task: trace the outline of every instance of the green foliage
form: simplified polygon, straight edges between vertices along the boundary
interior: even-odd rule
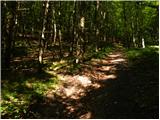
[[[1,112],[2,118],[23,118],[23,115],[25,115],[28,107],[34,99],[37,100],[43,100],[43,96],[44,97],[46,92],[51,89],[54,90],[57,86],[59,83],[58,79],[56,76],[50,75],[44,72],[45,73],[40,74],[36,73],[33,75],[28,76],[24,75],[22,75],[22,73],[11,79],[9,80],[13,82],[11,83],[7,80],[3,80],[2,83],[2,95],[1,108]]]
[[[100,59],[104,58],[107,54],[111,52],[113,49],[112,47],[108,47],[104,48],[101,48],[103,49],[97,52],[94,52],[92,56],[93,58],[97,58],[98,59],[99,58]]]
[[[82,65],[78,64],[73,63],[68,69],[69,73],[72,74],[77,74],[81,68],[81,66]]]
[[[126,53],[129,60],[129,62],[132,66],[137,67],[140,69],[144,69],[144,71],[147,67],[149,70],[149,68],[151,69],[158,66],[159,62],[158,59],[159,57],[158,48],[154,47],[148,47],[144,49],[131,49],[127,50],[127,52]]]

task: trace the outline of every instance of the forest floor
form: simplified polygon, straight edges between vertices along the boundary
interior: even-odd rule
[[[53,72],[58,74],[61,81],[61,85],[55,90],[50,90],[44,95],[46,96],[44,101],[35,103],[30,106],[28,116],[32,116],[36,118],[80,118],[85,119],[94,118],[98,119],[99,118],[117,118],[121,119],[130,118],[134,119],[137,118],[158,118],[158,88],[158,84],[152,77],[149,81],[145,80],[150,73],[144,73],[146,78],[140,78],[144,75],[139,75],[131,69],[130,70],[128,60],[123,50],[118,49],[113,51],[102,59],[92,59],[91,61],[81,64],[81,68],[78,74],[74,75],[64,74],[57,71],[49,71],[49,74]]]
[[[158,54],[157,49],[150,48],[140,49],[127,50],[127,53],[124,49],[116,48],[100,58],[93,58],[83,63],[75,65],[66,64],[65,61],[55,62],[52,61],[52,66],[47,69],[42,73],[37,73],[33,71],[35,70],[30,68],[33,66],[26,66],[27,64],[23,62],[22,67],[30,67],[23,69],[24,71],[17,70],[17,72],[2,72],[2,104],[2,118],[39,118],[52,119],[61,118],[65,119],[70,118],[79,118],[84,119],[89,118],[100,119],[98,118],[109,119],[130,119],[130,118],[134,119],[138,118],[139,119],[143,118],[144,119],[149,118],[151,119],[159,117],[159,80],[158,76],[159,72],[158,67],[159,64],[158,59]],[[16,67],[21,66],[16,64]],[[33,62],[28,62],[31,64]]]

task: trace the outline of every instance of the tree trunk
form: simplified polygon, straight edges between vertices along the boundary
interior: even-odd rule
[[[47,0],[45,4],[45,8],[43,21],[42,28],[41,37],[39,43],[39,70],[41,71],[42,70],[43,60],[44,46],[45,34],[44,36],[45,29],[46,19],[48,11],[49,4],[49,0]]]
[[[145,48],[145,42],[143,37],[142,40],[142,48]]]
[[[70,18],[71,18],[71,27],[72,25],[71,30],[71,36],[70,39],[71,37],[70,51],[70,56],[73,56],[74,49],[74,45],[76,33],[76,27],[75,29],[76,25],[75,27],[76,23],[76,1],[74,1],[74,6],[73,4],[74,7],[72,8],[74,8],[72,12],[72,14]]]
[[[6,41],[5,56],[5,66],[6,68],[10,68],[10,64],[12,52],[12,47],[15,35],[15,23],[16,17],[15,19],[16,13],[16,4],[18,3],[15,2],[13,3],[12,4],[11,9],[10,13],[11,11],[11,18],[8,18],[7,26],[8,26],[6,29],[6,34],[7,32],[6,36],[7,34],[6,38],[7,36]]]
[[[126,9],[126,5],[124,1],[123,4],[123,12],[124,26],[124,46],[129,48],[129,44],[130,44],[128,41],[129,37],[128,36],[128,29],[127,22]]]
[[[60,28],[59,31],[59,57],[61,60],[62,56],[62,41],[61,43],[62,39],[62,34]]]
[[[58,23],[57,27],[58,31],[57,29],[58,33],[58,37],[59,36],[58,38],[59,50],[59,59],[63,58],[62,57],[62,22],[61,17],[62,17],[61,13],[62,15],[61,10],[61,1],[59,1],[59,5],[60,9],[59,8],[58,15],[59,15],[58,18]]]
[[[99,38],[99,28],[98,30],[99,26],[98,23],[99,23],[98,19],[99,15],[98,17],[99,4],[99,0],[97,0],[96,3],[95,17],[95,22],[96,20],[95,26],[95,30],[96,40],[95,44],[96,42],[96,50],[95,48],[96,52],[98,52],[98,48]]]

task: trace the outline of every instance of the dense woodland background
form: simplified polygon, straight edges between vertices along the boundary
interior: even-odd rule
[[[58,82],[58,78],[52,77],[50,78],[55,82],[41,82],[45,79],[48,79],[49,74],[45,71],[53,70],[58,71],[59,68],[62,68],[59,73],[65,72],[73,75],[79,73],[80,68],[82,72],[81,64],[96,58],[100,59],[105,55],[114,50],[120,51],[122,50],[128,58],[129,62],[134,63],[138,61],[138,64],[132,64],[134,69],[130,69],[133,74],[135,72],[143,74],[134,74],[143,79],[147,79],[146,73],[147,70],[152,72],[148,78],[150,81],[154,81],[155,86],[147,83],[147,86],[152,86],[149,97],[144,100],[139,99],[141,105],[143,101],[150,101],[150,97],[156,96],[154,100],[145,104],[152,106],[153,114],[148,118],[155,118],[154,114],[158,114],[157,110],[158,100],[157,96],[158,88],[158,51],[157,47],[159,43],[159,1],[153,1],[110,1],[51,1],[48,0],[44,1],[2,1],[1,4],[1,50],[2,90],[2,102],[1,110],[3,118],[22,118],[29,117],[38,118],[38,115],[31,113],[28,106],[35,100],[40,99],[44,95],[43,91],[45,91],[49,86],[55,84],[54,89]],[[27,82],[31,80],[34,86],[31,91],[26,86]],[[63,115],[59,114],[51,118],[67,118]],[[64,65],[62,61],[67,61],[67,66]],[[108,118],[103,116],[99,115],[99,118]],[[67,117],[70,118],[78,118],[78,116],[74,117]],[[33,83],[38,80],[41,80],[39,82]],[[39,92],[33,93],[34,90]],[[136,72],[141,69],[143,71]],[[156,103],[156,105],[152,105],[152,103]],[[52,63],[59,62],[56,64]]]

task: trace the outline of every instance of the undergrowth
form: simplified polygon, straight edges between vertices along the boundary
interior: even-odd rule
[[[23,118],[24,116],[27,112],[28,107],[35,99],[36,101],[38,100],[40,101],[44,99],[45,95],[46,92],[50,89],[54,90],[57,86],[59,82],[57,77],[50,74],[43,72],[45,73],[40,74],[36,73],[33,75],[29,73],[25,74],[23,73],[7,73],[8,77],[4,79],[2,79],[2,91],[1,98],[2,96],[1,103],[1,114],[2,118],[15,118],[20,119],[18,118]]]

